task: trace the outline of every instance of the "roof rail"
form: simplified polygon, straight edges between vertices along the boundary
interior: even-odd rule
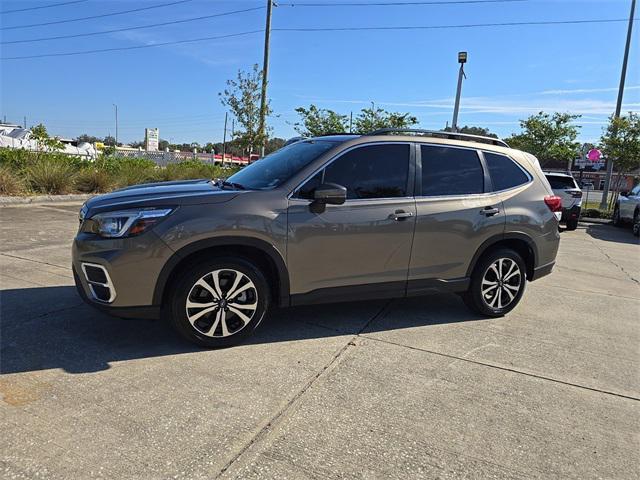
[[[397,133],[410,133],[439,138],[468,141],[490,144],[503,147],[510,148],[508,144],[502,140],[496,138],[483,136],[451,132],[430,130],[403,128],[384,128],[365,134],[368,136],[383,135]]]

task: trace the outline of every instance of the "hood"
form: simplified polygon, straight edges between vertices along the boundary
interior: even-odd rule
[[[83,209],[90,210],[94,213],[116,209],[158,206],[172,206],[221,203],[226,202],[237,196],[240,192],[235,190],[224,190],[216,186],[208,179],[164,182],[137,185],[114,191],[110,193],[96,196],[87,201]]]

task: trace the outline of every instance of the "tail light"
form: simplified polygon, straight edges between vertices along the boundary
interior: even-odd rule
[[[572,198],[582,198],[583,194],[582,191],[575,191],[569,190],[564,192],[568,193],[567,194],[571,195]]]
[[[562,210],[562,201],[561,197],[554,195],[549,195],[551,196],[546,196],[544,197],[544,201],[547,206],[550,210],[550,211],[555,213],[557,212],[561,212]]]

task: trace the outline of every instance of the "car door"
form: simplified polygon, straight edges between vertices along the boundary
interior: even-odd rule
[[[464,288],[468,267],[475,254],[484,242],[494,236],[503,235],[505,226],[505,214],[500,194],[491,192],[491,180],[483,165],[484,161],[478,150],[470,148],[422,144],[417,151],[416,194],[416,205],[417,211],[416,228],[410,264],[408,294],[417,294],[447,286]]]
[[[416,213],[413,191],[415,166],[412,144],[404,142],[387,142],[359,145],[339,154],[294,191],[289,201],[287,261],[290,274],[292,303],[300,303],[378,297],[404,296]],[[347,199],[343,205],[327,205],[322,213],[314,213],[311,208],[314,189],[322,183],[335,183],[347,188]]]
[[[640,185],[638,185],[632,189],[626,197],[621,195],[619,197],[619,205],[621,218],[623,218],[626,220],[632,220],[635,210],[636,206],[640,203]]]

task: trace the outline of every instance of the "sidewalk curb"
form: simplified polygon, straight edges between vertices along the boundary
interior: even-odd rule
[[[7,206],[13,206],[34,204],[47,203],[62,203],[83,201],[83,202],[95,196],[95,194],[68,194],[66,195],[40,195],[27,197],[9,196],[0,196],[0,207]]]
[[[603,218],[593,218],[585,217],[579,219],[579,223],[584,223],[599,224],[604,225],[612,225],[612,221],[611,219]]]

